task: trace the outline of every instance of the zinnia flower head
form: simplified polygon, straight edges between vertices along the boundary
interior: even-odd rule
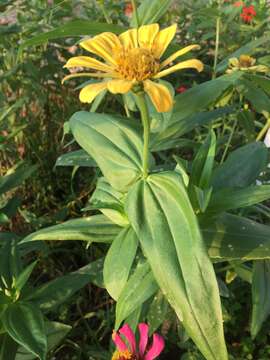
[[[192,59],[177,63],[176,65],[170,66],[172,62],[182,55],[194,49],[198,49],[199,45],[190,45],[174,53],[165,60],[161,59],[170,43],[175,35],[177,27],[175,24],[160,31],[158,24],[143,25],[137,29],[132,29],[125,32],[118,36],[108,32],[102,33],[90,39],[84,40],[80,43],[81,47],[97,56],[103,60],[103,62],[92,57],[84,56],[74,57],[68,60],[64,67],[68,68],[83,67],[94,70],[97,72],[72,74],[65,77],[63,81],[71,78],[83,76],[89,77],[102,78],[102,82],[94,83],[84,86],[80,93],[80,102],[91,103],[97,95],[105,89],[109,90],[112,94],[124,94],[135,88],[143,90],[148,94],[156,108],[160,112],[167,112],[172,108],[173,102],[169,89],[164,85],[154,81],[179,70],[189,68],[193,68],[199,71],[203,71],[203,66],[202,62],[196,59]]]
[[[137,347],[135,336],[134,332],[131,329],[127,323],[118,332],[114,332],[112,337],[117,349],[113,355],[112,360],[153,360],[157,358],[163,350],[165,345],[164,340],[159,334],[153,334],[153,341],[151,345],[148,344],[149,340],[148,333],[149,329],[148,325],[144,323],[140,323],[138,326],[140,337],[138,348]]]
[[[227,71],[225,72],[230,73],[240,70],[240,71],[255,72],[268,72],[269,70],[268,66],[262,65],[256,65],[256,59],[248,55],[243,54],[238,58],[230,58],[229,61],[229,66]]]
[[[242,12],[240,15],[244,22],[245,21],[246,23],[250,23],[256,15],[257,14],[254,6],[252,5],[248,6],[250,7],[243,7]]]

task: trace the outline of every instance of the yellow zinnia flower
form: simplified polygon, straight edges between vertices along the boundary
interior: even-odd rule
[[[248,55],[243,54],[239,58],[230,58],[229,61],[229,66],[226,72],[227,73],[231,73],[238,70],[242,71],[253,72],[268,72],[269,70],[270,69],[266,66],[262,65],[256,65],[256,59]]]
[[[163,61],[160,60],[175,35],[177,27],[175,24],[160,31],[158,24],[151,24],[127,31],[118,36],[108,32],[102,33],[90,39],[84,40],[80,43],[81,47],[90,52],[103,59],[104,63],[92,57],[84,56],[74,57],[68,60],[64,67],[68,68],[79,67],[84,67],[98,71],[93,73],[84,73],[72,74],[65,77],[63,81],[74,77],[85,76],[103,78],[103,82],[88,84],[80,91],[80,102],[91,103],[97,95],[105,89],[109,90],[112,94],[124,94],[130,91],[135,85],[139,86],[148,94],[156,108],[160,112],[166,112],[170,110],[173,102],[172,97],[168,89],[165,85],[155,82],[149,79],[157,80],[175,71],[187,68],[193,68],[199,71],[203,71],[203,66],[202,62],[196,59],[187,60],[168,67],[172,62],[180,56],[194,49],[200,48],[198,45],[190,45],[178,51]]]

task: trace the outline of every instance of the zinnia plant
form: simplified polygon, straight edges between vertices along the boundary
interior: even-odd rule
[[[149,344],[149,338],[148,334],[149,330],[149,326],[145,323],[139,323],[138,327],[140,335],[140,339],[137,347],[135,335],[134,333],[128,324],[126,324],[117,332],[113,332],[113,340],[117,348],[117,349],[113,355],[112,360],[153,360],[157,358],[163,350],[165,345],[164,340],[159,334],[153,334],[153,339],[152,344]]]

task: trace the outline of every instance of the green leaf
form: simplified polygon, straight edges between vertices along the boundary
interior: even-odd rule
[[[37,356],[42,360],[46,360],[47,348],[47,340],[45,332],[44,320],[41,311],[37,307],[30,303],[26,302],[17,302],[10,305],[4,313],[2,317],[2,322],[5,329],[8,333],[16,342],[24,347],[29,351]]]
[[[150,306],[147,316],[147,320],[150,327],[150,333],[152,333],[157,330],[159,326],[163,323],[166,318],[169,309],[169,305],[168,302],[165,297],[160,290],[155,296]]]
[[[50,40],[62,38],[67,37],[72,37],[85,35],[89,36],[92,35],[96,35],[100,33],[105,31],[112,32],[117,34],[121,33],[125,29],[117,25],[108,24],[104,23],[97,23],[92,21],[86,20],[74,20],[63,24],[57,28],[48,32],[44,32],[29,39],[24,42],[20,45],[18,53],[18,58],[26,47],[33,46],[37,46],[46,43]]]
[[[266,200],[270,198],[270,185],[263,185],[259,186],[252,186],[244,188],[232,189],[230,188],[221,190],[212,195],[207,211],[212,212],[220,212],[235,209],[246,207],[259,203]]]
[[[217,218],[215,222],[207,225],[202,225],[202,232],[204,240],[208,249],[209,256],[213,259],[222,259],[231,260],[229,259],[241,260],[270,259],[270,227],[256,222],[243,217],[229,214],[224,214]]]
[[[252,338],[255,338],[261,328],[262,324],[266,320],[270,313],[270,299],[269,295],[270,291],[270,260],[262,260],[260,261],[255,261],[253,266],[252,287],[252,302],[253,304],[252,311],[251,332]]]
[[[267,43],[270,41],[270,37],[269,36],[266,36],[259,38],[248,43],[241,47],[237,50],[231,54],[226,57],[218,64],[217,69],[218,72],[224,72],[228,65],[228,62],[230,58],[238,57],[243,54],[247,54],[251,55],[257,51],[258,47]]]
[[[138,244],[138,239],[134,231],[131,227],[125,227],[114,240],[105,258],[103,273],[105,286],[107,290],[113,299],[117,300],[128,279],[129,273],[135,257],[136,255]]]
[[[215,169],[213,175],[212,184],[215,190],[223,188],[244,187],[253,184],[258,177],[262,170],[266,167],[267,163],[267,148],[263,143],[259,142],[255,142],[243,146],[230,153],[226,161]]]
[[[0,288],[6,288],[11,289],[13,285],[14,279],[18,278],[19,274],[21,273],[22,267],[21,261],[19,255],[18,246],[16,240],[7,240],[1,248],[0,253]]]
[[[71,326],[56,322],[45,322],[45,329],[48,342],[48,351],[52,351],[57,345],[61,343],[61,342],[72,328]],[[31,355],[27,350],[21,347],[18,350],[15,360],[35,360],[35,356]]]
[[[202,189],[207,189],[209,186],[213,168],[216,148],[216,138],[215,134],[213,130],[211,130],[205,141],[199,150],[192,164],[190,182],[198,186]]]
[[[84,150],[92,156],[99,166],[105,177],[116,190],[123,191],[127,190],[129,186],[141,176],[142,170],[142,151],[143,147],[140,127],[137,126],[135,120],[131,120],[106,114],[102,114],[90,113],[81,111],[74,114],[70,120],[71,130],[76,140]]]
[[[70,166],[75,167],[73,166],[88,167],[95,167],[97,166],[94,160],[83,150],[76,150],[78,151],[74,151],[64,154],[57,158],[57,160],[55,166]]]
[[[150,0],[143,0],[138,8],[138,13],[139,25],[151,24],[156,22],[166,13],[170,6],[173,2],[173,0],[151,0],[151,2],[148,1]],[[133,16],[131,21],[131,25],[132,27],[136,27],[136,19],[135,14],[133,11]]]
[[[103,259],[100,259],[83,267],[76,271],[64,276],[55,279],[33,290],[26,298],[26,300],[35,303],[35,305],[40,307],[44,311],[49,311],[53,308],[64,302],[76,292],[83,287],[88,284],[92,282],[96,282],[97,276],[102,276]],[[100,283],[100,279],[98,282]]]
[[[127,211],[130,221],[136,232],[154,275],[163,293],[183,324],[187,332],[204,355],[209,360],[228,360],[223,332],[222,317],[218,286],[213,267],[205,249],[200,233],[196,218],[188,198],[186,191],[179,175],[172,172],[151,175],[134,185],[127,197]]]
[[[129,223],[126,215],[124,211],[124,203],[123,205],[124,194],[116,190],[107,182],[105,178],[98,178],[97,186],[94,192],[91,197],[90,202],[90,206],[85,206],[87,207],[83,210],[98,209],[107,217],[114,223],[121,226],[127,226]]]
[[[118,329],[122,322],[124,320],[130,315],[141,305],[155,293],[158,289],[158,287],[148,263],[146,262],[140,262],[137,266],[134,272],[124,287],[118,299],[116,306],[116,312],[115,329]]]
[[[8,334],[2,334],[4,335],[0,335],[0,360],[15,360],[15,358],[17,350],[18,345],[17,344]]]
[[[61,224],[56,225],[49,227],[43,229],[33,233],[24,238],[20,243],[21,244],[31,241],[50,240],[79,240],[91,242],[101,242],[110,243],[115,237],[119,232],[119,227],[111,222],[108,218],[103,215],[93,215],[93,216],[77,219],[69,220]]]
[[[6,175],[0,178],[0,194],[2,194],[19,186],[30,176],[37,170],[37,166],[34,165],[32,166],[22,164],[22,165],[10,169]]]
[[[20,292],[27,282],[31,275],[33,270],[37,263],[37,261],[34,262],[28,266],[18,275],[17,279],[15,279],[15,283],[14,285],[16,290]]]
[[[242,79],[238,84],[238,91],[250,102],[252,106],[257,112],[262,113],[265,111],[270,113],[270,99],[268,95],[260,88],[255,84],[253,82],[246,79]]]

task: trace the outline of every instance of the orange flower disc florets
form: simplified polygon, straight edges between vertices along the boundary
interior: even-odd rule
[[[152,77],[159,71],[160,66],[159,62],[148,49],[138,48],[131,49],[125,50],[118,55],[116,59],[117,65],[117,71],[124,79],[129,80],[133,80],[142,81]]]
[[[116,351],[113,355],[112,360],[139,360],[137,356],[132,354],[131,354],[129,350],[124,350],[126,351]]]

